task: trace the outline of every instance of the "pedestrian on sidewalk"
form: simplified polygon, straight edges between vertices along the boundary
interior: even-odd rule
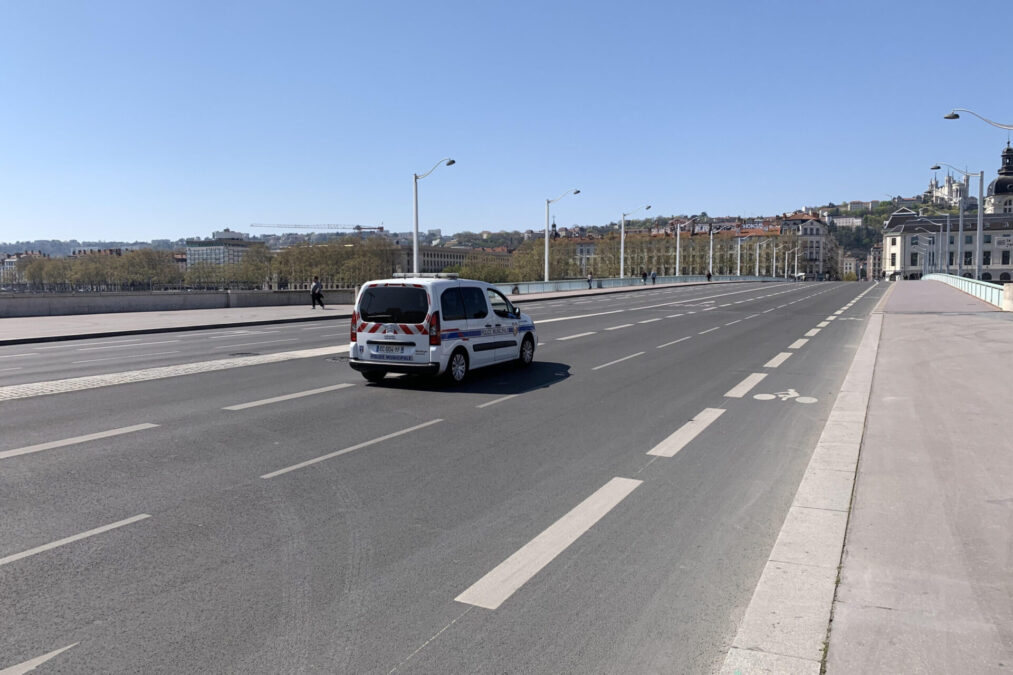
[[[711,271],[708,270],[706,277],[707,281],[710,282],[712,278],[712,274]]]
[[[651,275],[652,286],[653,285],[655,285],[657,276],[656,270],[652,270]]]
[[[648,277],[646,270],[645,270],[643,271],[642,272],[642,279],[643,285],[646,285],[647,281],[647,275]]]
[[[319,302],[321,309],[325,309],[322,291],[322,286],[317,276],[314,276],[310,291],[312,304],[310,309],[315,309],[317,303]]]
[[[593,277],[591,272],[589,272],[587,276],[588,289],[590,290],[592,289]]]

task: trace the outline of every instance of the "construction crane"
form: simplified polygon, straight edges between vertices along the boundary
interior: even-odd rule
[[[309,225],[287,224],[251,224],[251,227],[265,227],[279,229],[348,229],[356,231],[358,233],[369,230],[380,232],[384,231],[383,225],[375,226],[350,225],[342,224],[329,224]]]

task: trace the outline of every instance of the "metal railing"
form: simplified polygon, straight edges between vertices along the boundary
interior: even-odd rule
[[[943,282],[990,304],[1002,308],[1003,285],[952,275],[932,273],[924,276],[923,279]]]
[[[588,286],[586,278],[543,282],[524,282],[495,284],[496,288],[509,295],[523,295],[536,293],[581,290],[587,290]],[[599,289],[633,287],[644,287],[644,280],[640,277],[627,277],[623,278],[592,278],[592,288]],[[792,280],[778,277],[743,275],[712,275],[712,281],[772,281],[783,282]],[[668,283],[704,283],[708,280],[704,274],[703,275],[658,276],[656,280],[657,284]],[[648,277],[645,285],[652,286],[652,279]]]

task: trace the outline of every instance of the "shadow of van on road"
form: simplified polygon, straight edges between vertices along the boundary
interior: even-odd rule
[[[562,363],[535,360],[529,367],[519,367],[512,363],[497,364],[469,372],[464,382],[460,384],[454,384],[442,378],[438,378],[406,375],[388,375],[382,382],[366,386],[451,393],[493,394],[501,396],[516,395],[551,386],[570,377],[570,366]]]

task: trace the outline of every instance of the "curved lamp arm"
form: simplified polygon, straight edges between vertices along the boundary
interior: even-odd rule
[[[548,199],[546,200],[548,204],[554,203],[554,202],[558,201],[564,197],[571,194],[575,195],[580,194],[580,189],[573,189],[565,192],[558,197],[554,199]]]
[[[968,109],[957,108],[952,110],[949,114],[945,115],[943,119],[959,119],[958,111],[968,113],[995,127],[1007,130],[1013,130],[1013,125],[1009,125],[996,122],[986,118],[973,111]]]
[[[455,164],[455,160],[448,158],[444,158],[435,164],[429,171],[424,174],[415,174],[415,178],[416,180],[424,178],[429,175],[438,168],[442,164],[446,163],[446,166],[451,166]]]

